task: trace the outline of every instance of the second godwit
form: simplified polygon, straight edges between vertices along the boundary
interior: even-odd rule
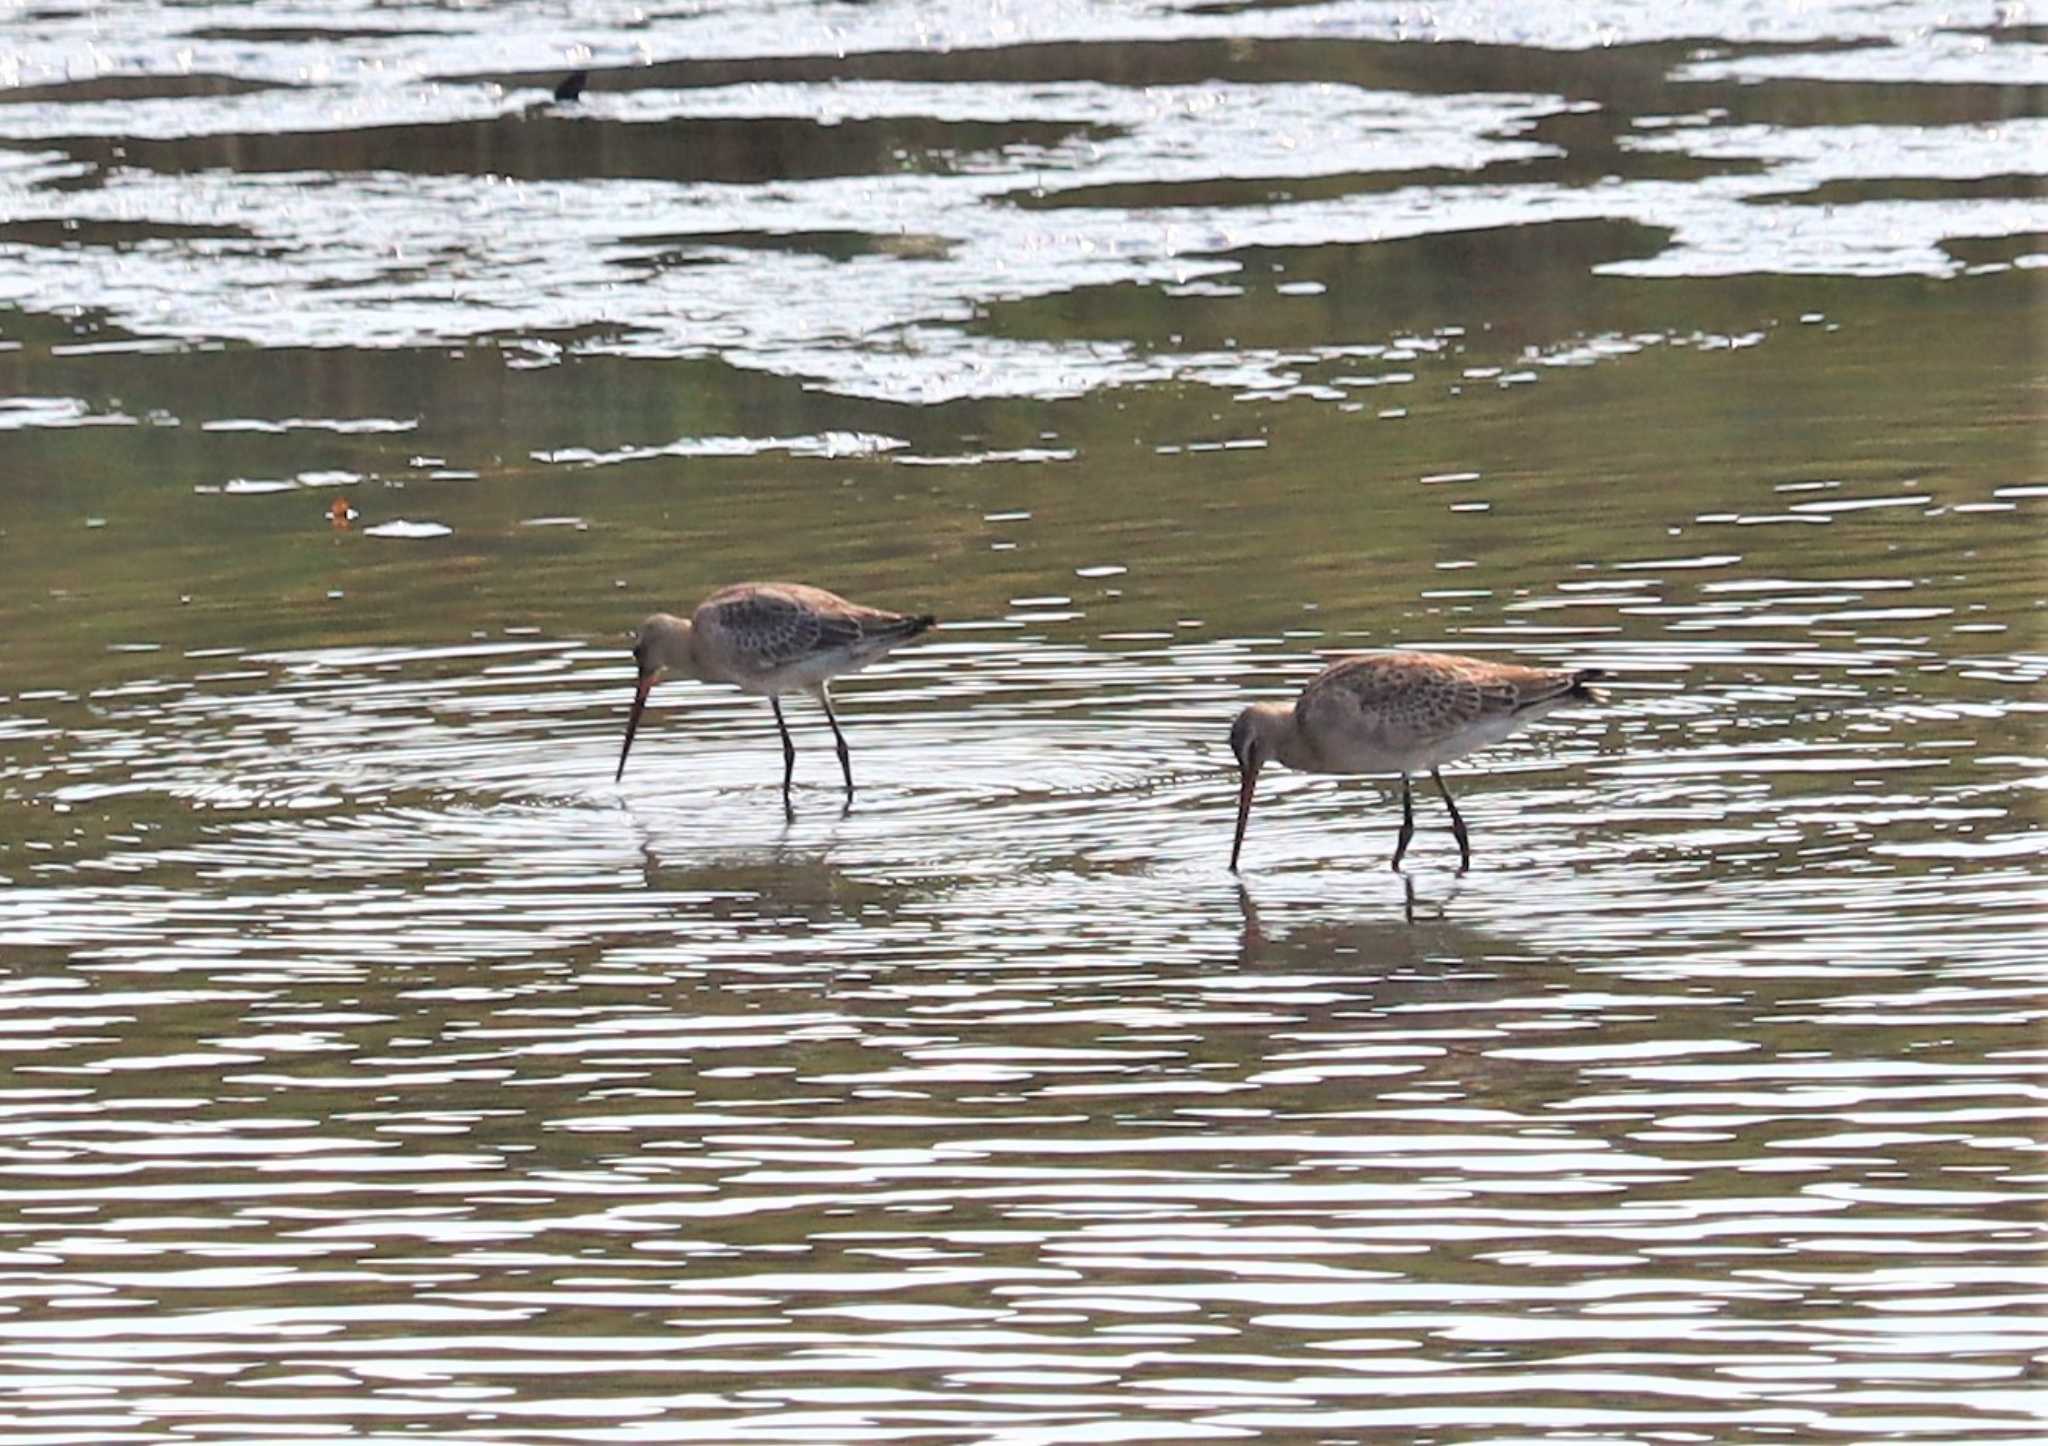
[[[705,597],[688,620],[657,612],[636,630],[633,652],[639,673],[615,780],[620,779],[652,686],[668,673],[737,686],[744,691],[769,697],[780,733],[785,763],[783,790],[785,810],[793,812],[790,795],[795,749],[779,703],[783,692],[804,691],[820,700],[833,731],[849,806],[854,792],[848,747],[833,712],[828,687],[832,678],[861,668],[935,625],[933,616],[907,616],[858,605],[825,590],[801,584],[753,582],[724,587]]]
[[[1340,658],[1310,681],[1293,704],[1263,703],[1244,708],[1233,724],[1230,741],[1242,775],[1230,869],[1236,872],[1259,770],[1268,759],[1300,771],[1339,774],[1400,773],[1404,814],[1391,866],[1398,871],[1414,830],[1410,773],[1427,770],[1446,801],[1461,858],[1460,873],[1471,867],[1467,827],[1439,773],[1440,765],[1503,739],[1519,727],[1568,701],[1599,701],[1589,682],[1604,675],[1601,670],[1540,668],[1437,653],[1397,651]]]

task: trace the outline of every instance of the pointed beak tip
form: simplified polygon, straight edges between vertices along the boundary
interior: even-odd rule
[[[1239,860],[1246,832],[1250,810],[1257,777],[1257,767],[1241,767],[1241,779],[1236,824],[1229,868],[1233,874],[1237,873]]]
[[[651,672],[643,672],[638,677],[634,699],[630,707],[626,732],[614,779],[615,784],[622,781],[624,768],[641,719],[648,696],[658,674]]]

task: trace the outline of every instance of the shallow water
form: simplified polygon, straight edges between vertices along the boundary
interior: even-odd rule
[[[691,13],[523,5],[43,9],[0,38],[0,1367],[0,1435],[26,1442],[363,1436],[494,1441],[2019,1441],[2043,1433],[2044,636],[2040,30],[1966,7],[1517,7],[750,7]],[[1610,669],[1609,704],[1558,713],[1448,774],[1475,839],[1468,875],[1426,790],[1406,877],[1386,869],[1399,805],[1387,782],[1267,774],[1235,878],[1228,720],[1247,698],[1287,696],[1333,652],[1395,643]],[[846,811],[823,719],[799,701],[796,818],[779,808],[777,736],[761,702],[680,682],[659,688],[622,787],[612,784],[639,616],[745,576],[798,576],[945,626],[837,690],[861,791]],[[593,71],[576,106],[545,100],[574,66]]]

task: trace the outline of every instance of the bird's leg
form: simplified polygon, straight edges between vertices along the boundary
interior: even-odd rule
[[[1449,810],[1454,835],[1460,849],[1461,859],[1460,873],[1469,870],[1471,858],[1468,832],[1461,815],[1438,770],[1434,768],[1430,771]]]
[[[828,688],[821,684],[818,690],[818,695],[834,735],[837,754],[842,767],[848,805],[852,801],[854,789],[850,766],[850,758],[848,746],[839,727],[830,701]]]
[[[1391,867],[1398,872],[1404,855],[1412,837],[1414,826],[1411,789],[1409,776],[1404,771],[1402,778],[1403,821],[1398,836],[1396,849],[1393,856]]]
[[[771,704],[781,737],[785,767],[783,786],[783,796],[786,814],[794,815],[791,799],[791,786],[795,754],[795,748],[781,709],[778,696],[771,695]]]

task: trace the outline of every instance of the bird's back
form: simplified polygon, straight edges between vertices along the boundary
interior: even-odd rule
[[[714,677],[755,691],[772,692],[788,687],[814,687],[829,677],[861,666],[934,625],[931,616],[911,617],[859,605],[826,590],[801,583],[749,582],[723,587],[706,598],[692,615],[699,656]]]
[[[1440,653],[1395,651],[1346,657],[1333,663],[1306,686],[1295,707],[1297,731],[1320,757],[1324,772],[1388,772],[1426,770],[1502,739],[1520,725],[1575,696],[1590,701],[1593,695],[1583,686],[1597,671],[1541,668]]]

